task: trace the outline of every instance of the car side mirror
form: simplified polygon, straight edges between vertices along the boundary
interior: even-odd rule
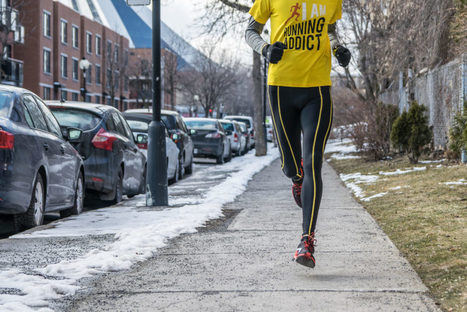
[[[190,135],[194,135],[198,132],[194,129],[190,129],[189,131]]]
[[[148,136],[143,134],[138,134],[136,140],[137,144],[147,144],[148,142]]]
[[[80,142],[80,141],[82,134],[82,130],[80,129],[72,128],[68,128],[67,131],[67,135],[66,137],[69,142],[74,143]],[[62,132],[63,134],[63,131]]]

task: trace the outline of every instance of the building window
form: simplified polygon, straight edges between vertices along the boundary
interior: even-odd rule
[[[88,54],[92,54],[92,34],[88,32],[86,34],[86,50]]]
[[[114,61],[117,65],[119,62],[119,46],[117,45],[115,45],[114,50]]]
[[[51,14],[48,12],[44,11],[43,14],[43,35],[47,37],[51,37]]]
[[[74,48],[78,48],[79,46],[79,30],[78,26],[73,25],[72,28],[72,44]]]
[[[107,49],[106,54],[108,55],[105,55],[109,58],[110,58],[112,54],[111,55],[112,47],[112,43],[111,41],[107,41],[107,46],[106,51]]]
[[[46,73],[50,74],[51,72],[51,51],[49,50],[44,49],[43,52],[43,69],[44,73]]]
[[[62,90],[61,93],[61,100],[65,101],[69,98],[67,98],[67,93],[68,95],[67,91]]]
[[[96,35],[96,55],[101,55],[101,37],[98,35]]]
[[[77,93],[73,93],[71,94],[72,96],[72,101],[78,101],[79,99],[79,94]]]
[[[120,75],[118,71],[115,71],[114,78],[114,84],[116,89],[119,89],[120,87]]]
[[[67,65],[68,57],[65,55],[61,55],[61,75],[63,78],[67,78],[68,76]]]
[[[125,75],[124,80],[124,91],[128,91],[129,89],[129,80],[128,76]]]
[[[91,84],[92,82],[92,65],[89,65],[89,67],[86,71],[86,80],[87,84]]]
[[[86,102],[91,103],[92,101],[92,97],[90,95],[86,95],[85,100]]]
[[[101,83],[101,66],[99,65],[95,65],[95,80],[97,85],[100,85]]]
[[[110,82],[112,73],[110,69],[107,69],[106,74],[106,88],[109,89],[110,87]]]
[[[67,44],[68,40],[67,33],[68,25],[67,21],[63,20],[61,20],[60,29],[60,33],[61,43],[63,44]]]
[[[95,102],[96,104],[100,104],[100,96],[95,96]]]
[[[47,87],[43,87],[43,99],[46,100],[50,100],[51,98],[51,88]]]
[[[77,80],[79,79],[78,75],[79,69],[79,60],[74,58],[72,60],[72,78],[73,80]]]

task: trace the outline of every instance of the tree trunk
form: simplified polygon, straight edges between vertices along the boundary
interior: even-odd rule
[[[255,137],[255,144],[256,156],[262,156],[266,155],[267,151],[267,146],[266,141],[264,123],[263,125],[264,117],[263,107],[262,94],[262,88],[261,65],[261,56],[257,53],[253,51],[253,71],[254,97],[254,115]]]

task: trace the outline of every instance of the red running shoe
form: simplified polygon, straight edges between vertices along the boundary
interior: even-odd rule
[[[295,253],[294,257],[294,261],[295,261],[300,264],[311,268],[314,268],[316,263],[315,259],[313,255],[314,251],[314,247],[316,243],[316,241],[314,237],[314,232],[310,234],[312,235],[303,235]]]

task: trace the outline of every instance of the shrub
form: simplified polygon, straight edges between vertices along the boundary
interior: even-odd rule
[[[400,148],[406,153],[407,153],[411,163],[417,163],[424,147],[431,142],[433,137],[432,130],[429,126],[428,119],[426,115],[426,110],[425,106],[421,105],[414,101],[411,105],[408,112],[398,117],[393,124],[391,135],[391,140],[394,146]]]
[[[448,145],[450,153],[449,154],[454,156],[453,158],[459,159],[462,148],[467,149],[467,113],[461,114],[459,111],[454,117],[453,124],[449,131],[449,145]]]
[[[364,117],[364,121],[357,124],[351,131],[351,138],[357,149],[366,152],[373,160],[378,160],[388,156],[390,149],[390,136],[392,124],[398,115],[398,106],[379,103],[372,109],[373,113],[369,113]]]

